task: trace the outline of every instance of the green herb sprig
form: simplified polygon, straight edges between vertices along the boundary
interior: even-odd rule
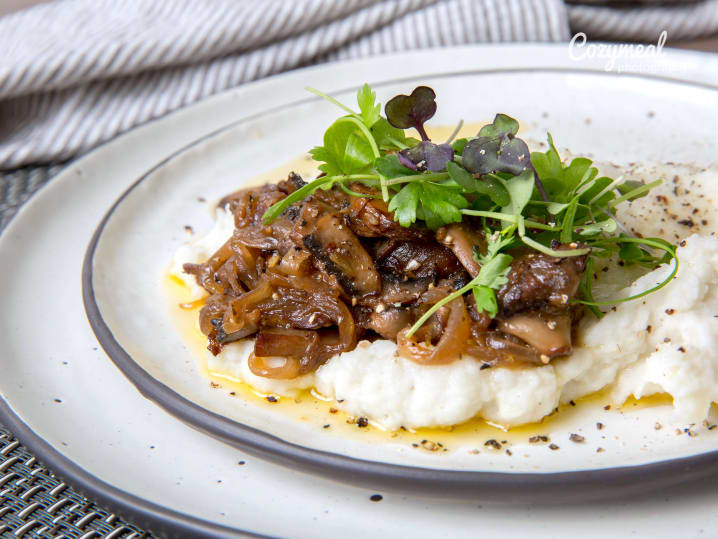
[[[623,233],[615,215],[616,206],[647,195],[661,180],[645,183],[599,176],[598,170],[589,158],[577,157],[567,164],[562,160],[549,133],[547,152],[532,152],[518,134],[519,122],[504,114],[497,114],[492,123],[481,128],[476,136],[440,143],[431,142],[424,125],[436,112],[436,92],[425,86],[417,87],[410,95],[398,95],[386,103],[384,117],[374,91],[366,83],[357,93],[358,112],[312,87],[307,90],[335,104],[346,113],[331,124],[324,134],[323,145],[309,150],[323,175],[292,193],[269,208],[263,217],[265,224],[273,221],[291,205],[309,196],[318,189],[340,188],[350,196],[368,196],[349,189],[348,184],[357,182],[378,188],[395,220],[406,228],[420,222],[433,231],[444,225],[461,222],[465,215],[481,219],[488,239],[487,251],[474,253],[481,270],[470,283],[439,301],[409,330],[409,337],[440,307],[471,290],[478,308],[493,318],[499,313],[495,293],[505,284],[512,258],[506,251],[521,244],[542,253],[556,257],[587,256],[587,269],[580,287],[582,298],[575,301],[586,305],[597,316],[602,316],[601,307],[642,297],[663,287],[676,275],[678,268],[675,246],[659,238],[639,238]],[[673,261],[673,269],[666,279],[650,289],[630,297],[598,302],[594,300],[592,288],[595,259],[614,256],[628,264],[637,264],[649,269]],[[409,136],[405,130],[414,128],[420,139]]]

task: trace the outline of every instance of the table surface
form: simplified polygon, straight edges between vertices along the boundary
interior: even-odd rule
[[[72,538],[89,537],[120,538],[151,537],[147,533],[89,501],[43,467],[29,451],[8,431],[0,425],[0,537],[19,536],[27,538],[64,537]],[[718,53],[718,37],[672,44],[674,47]],[[0,16],[42,2],[47,0],[5,0],[0,5]]]

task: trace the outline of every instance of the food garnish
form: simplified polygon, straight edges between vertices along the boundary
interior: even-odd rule
[[[679,268],[674,245],[661,238],[640,238],[630,233],[616,218],[616,206],[647,195],[661,180],[645,183],[600,176],[589,158],[578,157],[564,164],[549,133],[547,152],[530,151],[525,141],[518,137],[519,122],[504,114],[496,114],[493,122],[481,128],[476,136],[438,143],[431,141],[423,125],[434,116],[437,107],[435,90],[425,86],[416,87],[409,95],[398,95],[387,102],[384,117],[373,90],[366,84],[357,92],[358,113],[316,89],[307,89],[347,111],[325,131],[323,145],[310,150],[323,175],[272,205],[261,217],[267,225],[293,205],[320,190],[340,189],[351,197],[381,197],[393,217],[402,227],[421,226],[433,231],[472,218],[478,219],[486,241],[484,246],[473,245],[473,258],[480,269],[471,281],[435,303],[403,335],[410,339],[429,318],[445,305],[471,291],[477,310],[495,319],[499,311],[496,294],[507,282],[516,249],[521,248],[556,258],[582,258],[583,273],[579,295],[569,302],[584,305],[598,318],[604,315],[599,308],[633,300],[659,290],[672,280]],[[616,256],[622,264],[637,264],[650,270],[672,261],[672,271],[664,280],[639,294],[597,302],[593,296],[594,268],[600,261]],[[368,192],[356,192],[350,185],[365,185]],[[408,128],[415,128],[420,140],[406,134]]]

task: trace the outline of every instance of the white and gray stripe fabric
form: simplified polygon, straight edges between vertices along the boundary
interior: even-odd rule
[[[593,5],[573,5],[568,7],[570,24],[572,29],[586,33],[592,40],[623,40],[655,42],[662,31],[666,31],[670,42],[712,36],[718,34],[718,0],[706,0],[694,3],[681,2],[674,5],[620,7],[609,7]]]
[[[156,0],[69,0],[40,6],[0,19],[0,162],[0,170],[31,164],[66,160],[134,126],[228,88],[320,60],[358,57],[404,50],[482,42],[567,40],[569,35],[566,9],[560,0]]]
[[[718,0],[697,0],[691,4],[623,8],[595,4],[611,0],[588,0],[594,5],[565,5],[563,0],[59,0],[0,18],[0,172],[0,204],[0,230],[11,212],[55,170],[37,168],[66,161],[131,128],[203,98],[239,84],[312,63],[424,48],[487,42],[568,40],[572,32],[585,31],[590,39],[655,40],[662,29],[669,30],[669,41],[718,33]]]

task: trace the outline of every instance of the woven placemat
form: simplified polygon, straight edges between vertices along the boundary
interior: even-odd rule
[[[42,466],[36,459],[10,432],[0,425],[0,537],[90,539],[88,538],[126,539],[152,536],[92,503]]]
[[[0,537],[26,538],[81,539],[100,538],[126,539],[153,536],[96,505],[74,490],[45,467],[0,423]],[[55,165],[48,167],[30,167],[7,173],[0,172],[0,234],[21,206],[52,177],[62,170],[65,165]]]

